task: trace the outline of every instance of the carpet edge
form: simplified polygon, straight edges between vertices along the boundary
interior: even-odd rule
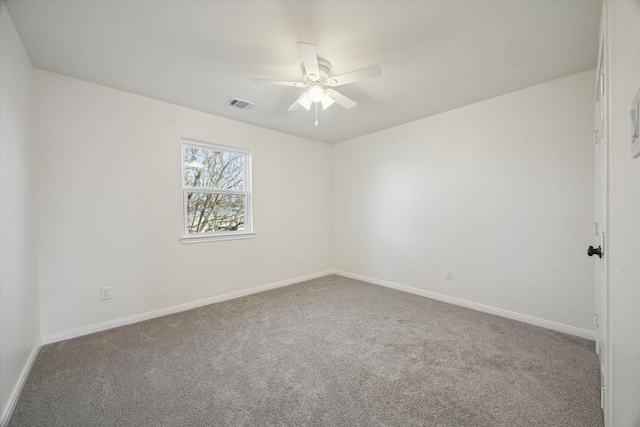
[[[269,290],[274,289],[333,274],[336,274],[335,270],[327,270],[321,272],[289,279],[216,296],[142,313],[116,319],[56,333],[41,336],[41,345],[49,344],[86,335],[159,317],[184,311],[215,303],[229,300]]]
[[[21,394],[23,388],[40,351],[43,345],[42,339],[39,339],[31,351],[17,382],[12,391],[7,404],[1,415],[0,422],[0,427],[6,427],[8,424]]]
[[[378,285],[413,294],[440,301],[487,313],[556,331],[591,340],[595,340],[595,332],[569,325],[540,318],[487,305],[482,304],[467,300],[433,292],[396,283],[370,277],[338,270],[334,270],[333,274]]]

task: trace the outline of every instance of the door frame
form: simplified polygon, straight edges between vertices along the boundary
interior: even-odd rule
[[[595,149],[595,171],[596,175],[594,184],[595,208],[594,243],[602,248],[602,258],[596,258],[594,267],[595,289],[595,303],[596,317],[595,338],[596,352],[599,357],[599,364],[601,379],[601,403],[606,421],[608,413],[608,399],[610,388],[608,383],[610,378],[609,323],[609,262],[607,237],[609,232],[609,110],[608,59],[609,55],[608,42],[607,8],[605,2],[602,6],[595,94],[595,131],[594,135]]]

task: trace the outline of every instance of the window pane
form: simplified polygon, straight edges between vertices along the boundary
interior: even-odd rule
[[[187,231],[189,234],[194,233],[200,233],[226,231],[240,231],[245,229],[244,225],[245,201],[245,195],[212,194],[194,193],[187,193]]]
[[[244,190],[244,169],[245,157],[243,154],[220,151],[199,147],[189,146],[185,145],[183,155],[185,175],[185,187],[192,187],[214,189],[237,190]]]

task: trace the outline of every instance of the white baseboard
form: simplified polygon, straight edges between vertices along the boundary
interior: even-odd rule
[[[233,299],[305,281],[332,274],[334,274],[334,271],[326,271],[304,276],[303,276],[239,291],[182,304],[148,312],[117,319],[57,333],[43,336],[42,341],[43,344],[48,344],[78,337],[94,333],[159,317],[215,303]]]
[[[595,339],[595,332],[588,330],[523,314],[478,303],[412,287],[356,274],[346,272],[334,269],[333,273],[342,276],[390,288],[437,300],[507,318],[515,320],[583,338],[593,340]]]
[[[323,272],[307,275],[231,293],[217,296],[122,318],[48,335],[42,336],[42,344],[48,344],[143,321],[203,306],[281,287],[332,274],[336,274],[346,277],[382,286],[457,305],[542,327],[580,337],[595,340],[595,332],[560,323],[547,320],[478,303],[425,290],[374,278],[346,272],[339,270],[328,270]]]
[[[32,350],[16,384],[2,413],[0,420],[0,426],[5,427],[7,426],[17,403],[22,390],[25,384],[34,363],[42,346],[42,342],[40,339]]]

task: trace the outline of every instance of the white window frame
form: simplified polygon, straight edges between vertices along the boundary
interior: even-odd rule
[[[254,237],[256,233],[253,231],[252,214],[251,154],[249,150],[218,144],[184,138],[182,138],[181,143],[180,160],[181,164],[182,202],[182,235],[180,239],[182,243],[192,243],[244,239],[249,239]],[[185,173],[184,154],[186,146],[205,149],[215,151],[228,152],[245,156],[244,167],[244,190],[234,190],[208,189],[188,187],[185,186]],[[187,193],[192,193],[225,194],[236,194],[245,196],[245,219],[244,230],[238,231],[231,231],[211,232],[194,234],[187,231]]]

